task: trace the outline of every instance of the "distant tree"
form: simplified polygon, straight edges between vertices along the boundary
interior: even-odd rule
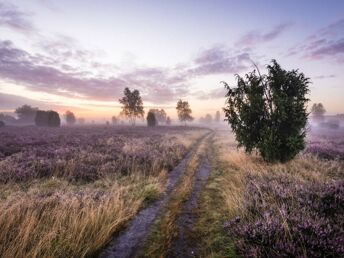
[[[33,124],[35,119],[36,113],[38,109],[39,108],[34,108],[28,105],[24,105],[20,107],[18,107],[15,111],[16,115],[17,114],[19,122],[18,120],[18,122],[22,123]]]
[[[118,123],[118,118],[116,116],[112,116],[112,123],[113,125],[117,125]]]
[[[208,124],[211,123],[212,123],[212,116],[210,114],[206,114],[205,119],[204,117],[204,122]]]
[[[192,111],[190,107],[188,102],[186,101],[179,100],[177,103],[177,107],[176,107],[178,115],[178,117],[180,121],[185,123],[185,126],[187,121],[193,121],[194,118],[191,115]]]
[[[326,112],[326,111],[323,105],[321,104],[323,103],[314,103],[311,110],[312,116],[317,120],[322,120],[324,119],[324,115]]]
[[[125,88],[124,93],[124,97],[118,100],[123,105],[121,114],[128,118],[132,125],[135,125],[136,118],[141,118],[144,116],[143,103],[142,99],[140,95],[140,92],[137,90],[130,91],[130,89],[129,88]]]
[[[59,127],[60,125],[61,121],[58,113],[54,111],[43,111],[39,110],[36,112],[35,123],[38,126]]]
[[[107,125],[105,126],[110,126],[110,122],[108,121],[107,120],[105,124]]]
[[[5,126],[5,122],[1,121],[0,122],[0,127],[4,127]]]
[[[267,65],[268,75],[261,75],[258,69],[258,76],[255,70],[247,75],[243,78],[237,75],[237,88],[230,88],[227,83],[224,83],[227,90],[226,98],[226,106],[224,110],[226,118],[230,125],[240,146],[244,147],[246,152],[250,152],[255,148],[266,161],[272,162],[277,161],[285,162],[291,159],[305,147],[306,126],[308,114],[306,110],[307,98],[309,79],[297,70],[287,71],[281,68],[277,62],[273,60],[271,65]]]
[[[203,116],[199,118],[199,123],[205,123],[205,118]]]
[[[77,123],[81,125],[85,124],[85,119],[83,118],[78,118],[77,121]]]
[[[154,112],[150,111],[149,111],[147,115],[147,124],[149,127],[153,127],[157,125],[157,120]]]
[[[167,117],[166,122],[167,125],[171,125],[171,121],[170,117]]]
[[[12,125],[16,124],[18,122],[17,119],[16,119],[12,116],[1,113],[0,114],[0,120],[4,122],[5,124]]]
[[[76,121],[76,118],[73,112],[67,110],[64,115],[65,120],[68,125],[74,125]]]
[[[167,115],[164,109],[150,109],[149,111],[154,113],[158,123],[160,124],[165,123],[166,123]]]
[[[215,122],[218,122],[216,123],[220,122],[220,113],[218,110],[215,115]]]

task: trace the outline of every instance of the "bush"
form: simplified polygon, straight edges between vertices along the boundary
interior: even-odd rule
[[[247,75],[243,78],[237,75],[237,88],[231,88],[224,82],[227,93],[226,107],[224,109],[226,119],[230,124],[240,148],[242,145],[249,154],[253,149],[257,149],[260,154],[265,160],[270,162],[279,161],[284,162],[290,160],[305,147],[305,138],[306,134],[305,127],[307,120],[308,114],[306,110],[306,104],[308,100],[305,96],[308,92],[309,79],[296,70],[289,71],[283,70],[277,62],[273,60],[271,65],[267,66],[268,71],[268,75],[257,75],[255,70]]]
[[[59,115],[57,112],[53,111],[42,111],[40,110],[36,112],[35,123],[38,126],[44,126],[55,127],[59,127],[61,122],[60,119]]]
[[[156,126],[157,122],[154,112],[150,112],[152,111],[148,112],[147,117],[147,125],[150,127]]]
[[[4,127],[5,125],[6,124],[2,121],[0,121],[0,127]]]

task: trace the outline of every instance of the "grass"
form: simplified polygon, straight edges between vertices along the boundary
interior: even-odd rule
[[[171,152],[163,159],[155,160],[149,165],[139,159],[125,160],[126,173],[117,173],[113,171],[107,173],[95,180],[88,181],[80,180],[71,180],[63,175],[68,169],[72,169],[70,162],[66,162],[66,167],[62,167],[63,173],[57,171],[49,172],[52,176],[41,178],[30,177],[28,180],[1,182],[0,195],[0,251],[1,257],[89,257],[96,254],[111,238],[115,234],[125,226],[127,221],[131,219],[137,212],[149,202],[158,198],[164,190],[167,174],[167,168],[175,161],[169,160],[172,156],[181,158],[183,154],[178,152],[189,147],[206,132],[206,130],[190,129],[171,129],[163,137],[161,144],[166,144],[166,153]],[[117,138],[131,139],[125,135],[121,136],[121,131],[88,128],[82,129],[69,129],[65,132],[46,132],[49,138],[59,141],[55,134],[59,133],[68,134],[74,141],[85,136],[91,144],[90,148],[96,149],[105,146],[111,146],[116,150]],[[138,128],[145,140],[136,137],[137,141],[126,141],[121,154],[131,157],[137,152],[143,152],[139,148],[144,148],[142,144],[151,142],[148,138],[161,133],[159,128],[155,130],[149,130],[149,134],[144,133],[144,128]],[[18,137],[17,141],[25,152],[30,152],[20,140],[31,140],[31,132],[25,132],[25,137]],[[11,159],[11,155],[0,160],[4,168],[10,168],[7,164]],[[122,162],[122,160],[109,160],[112,167],[122,167],[114,162]],[[96,136],[88,137],[84,134],[83,130]],[[137,134],[136,130],[130,129],[130,134]],[[184,148],[174,148],[175,144],[182,146]],[[82,162],[82,159],[76,159],[72,162]],[[145,154],[154,156],[154,152]],[[54,174],[63,174],[55,178]],[[37,137],[32,134],[32,141]],[[138,147],[137,142],[143,143]],[[17,151],[14,155],[21,155]],[[106,155],[111,158],[111,153]],[[105,164],[101,167],[106,169]],[[179,153],[170,153],[174,151]],[[18,159],[18,168],[20,164]],[[68,148],[67,144],[64,148]]]
[[[176,221],[182,210],[182,205],[188,198],[192,191],[193,179],[205,151],[205,139],[193,154],[185,169],[179,183],[172,193],[169,201],[162,214],[156,222],[151,233],[146,240],[144,245],[137,256],[141,257],[167,257],[173,239],[178,236],[178,226]]]

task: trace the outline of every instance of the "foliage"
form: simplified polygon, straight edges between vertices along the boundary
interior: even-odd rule
[[[28,105],[24,105],[20,107],[18,107],[15,111],[16,115],[17,114],[19,121],[19,122],[24,123],[28,123],[33,124],[35,119],[36,113],[38,109],[39,108],[34,108]]]
[[[176,107],[178,115],[178,117],[181,122],[185,122],[185,126],[187,121],[193,121],[194,118],[191,115],[192,111],[188,102],[186,101],[179,100],[177,103],[177,107]]]
[[[13,125],[17,123],[18,122],[17,119],[16,119],[12,116],[1,113],[0,114],[0,120],[9,125]]]
[[[305,96],[308,92],[309,79],[305,77],[303,73],[299,73],[297,70],[287,71],[281,68],[277,62],[273,60],[271,65],[267,65],[268,75],[262,75],[258,72],[254,71],[248,74],[243,78],[237,75],[237,88],[231,88],[224,82],[227,93],[226,106],[224,110],[226,118],[230,125],[240,146],[244,147],[246,152],[251,152],[256,148],[265,160],[270,162],[279,161],[284,162],[290,160],[300,151],[305,148],[305,143],[304,139],[306,135],[305,127],[308,115],[306,111],[306,104],[308,100]]]
[[[132,125],[135,125],[136,118],[143,118],[144,114],[143,106],[143,102],[139,91],[137,90],[130,91],[130,89],[129,88],[125,88],[124,93],[124,97],[118,100],[123,105],[121,115],[122,115],[128,118]]]
[[[314,103],[311,109],[311,112],[313,116],[316,120],[322,120],[324,119],[324,115],[326,112],[326,111],[322,103]]]
[[[157,123],[166,123],[167,117],[167,115],[164,109],[150,109],[149,112],[153,112],[157,121]]]
[[[150,111],[149,110],[147,117],[147,124],[149,127],[153,127],[157,125],[157,120],[154,112]]]
[[[220,122],[220,112],[218,111],[216,111],[215,118],[215,122]]]
[[[339,180],[322,183],[305,182],[288,176],[267,174],[263,176],[249,176],[244,199],[245,210],[250,214],[242,218],[238,217],[230,221],[226,226],[230,236],[236,238],[239,252],[246,257],[344,257],[344,224],[343,220],[344,212],[344,181]]]
[[[39,110],[36,112],[35,123],[38,126],[59,127],[60,125],[61,121],[58,113],[54,111],[43,111]]]
[[[68,125],[74,125],[76,121],[76,118],[73,112],[67,110],[65,114],[64,115],[65,120]]]

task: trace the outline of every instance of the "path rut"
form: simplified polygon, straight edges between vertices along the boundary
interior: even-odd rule
[[[188,162],[201,143],[209,134],[209,132],[199,140],[180,163],[169,173],[166,185],[166,189],[163,196],[140,211],[129,223],[126,229],[122,231],[119,235],[112,240],[99,255],[100,258],[123,258],[132,257],[139,248],[142,243],[149,232],[151,227],[161,210],[168,202],[170,198],[172,190],[178,181]]]
[[[186,258],[191,257],[195,257],[196,245],[197,241],[190,236],[192,229],[194,220],[195,221],[197,214],[194,213],[194,209],[197,208],[199,197],[203,187],[208,179],[210,171],[210,167],[208,158],[206,154],[205,154],[199,167],[195,174],[194,179],[192,191],[188,200],[184,203],[182,208],[182,212],[177,219],[176,223],[178,228],[178,235],[173,241],[169,252],[167,256],[168,258],[177,257],[181,257]]]

